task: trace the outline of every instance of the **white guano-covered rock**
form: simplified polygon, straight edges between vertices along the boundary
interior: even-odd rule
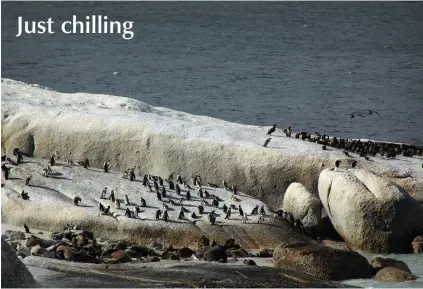
[[[293,215],[294,219],[299,219],[302,223],[307,232],[311,231],[318,230],[321,224],[321,217],[322,205],[319,198],[311,194],[302,184],[298,183],[292,183],[285,192],[282,209],[286,212],[289,212]]]
[[[352,246],[358,249],[380,253],[388,253],[411,252],[410,242],[423,228],[423,207],[403,189],[388,180],[362,169],[349,169],[336,171],[332,169],[325,169],[320,173],[318,189],[321,201],[337,232]]]

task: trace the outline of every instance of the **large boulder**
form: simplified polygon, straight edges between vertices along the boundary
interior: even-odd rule
[[[423,236],[417,236],[412,242],[413,253],[418,254],[422,254],[423,252]]]
[[[377,272],[386,267],[392,267],[397,268],[403,271],[407,272],[411,274],[412,273],[407,264],[402,261],[397,260],[389,258],[385,258],[378,256],[372,259],[371,263],[370,263],[373,269]]]
[[[32,288],[37,287],[36,283],[32,275],[28,270],[24,264],[18,259],[15,252],[14,252],[3,238],[1,238],[1,286],[4,288]]]
[[[386,267],[379,270],[375,276],[375,279],[379,281],[401,282],[410,281],[416,280],[418,278],[416,276],[410,273],[395,267]]]
[[[286,212],[290,212],[295,219],[299,219],[307,232],[313,233],[320,230],[321,224],[321,218],[322,206],[321,202],[319,198],[309,192],[305,187],[305,186],[299,183],[292,183],[288,188],[284,196],[282,209]]]
[[[418,233],[423,230],[423,224],[422,220],[423,212],[423,207],[402,188],[387,180],[368,171],[360,169],[350,169],[338,171],[331,169],[326,169],[321,172],[318,185],[319,195],[323,205],[335,229],[347,243],[356,248],[367,251],[381,253],[398,253],[411,252],[411,242]]]
[[[204,253],[204,260],[207,261],[211,262],[212,261],[221,261],[226,262],[227,260],[227,255],[226,251],[224,247],[220,245],[216,245]]]
[[[372,269],[366,258],[355,252],[342,250],[329,247],[321,244],[303,243],[289,245],[280,245],[275,249],[273,257],[273,263],[275,267],[292,270],[296,270],[304,272],[324,280],[334,280],[332,281],[342,280],[364,278],[372,278]]]

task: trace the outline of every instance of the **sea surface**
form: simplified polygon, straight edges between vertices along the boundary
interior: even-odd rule
[[[269,126],[274,123],[283,129],[290,125],[294,131],[324,132],[329,135],[423,144],[423,2],[415,2],[6,2],[2,1],[1,34],[2,77],[46,86],[62,92],[81,92],[110,94],[135,98],[156,106],[161,106],[200,115],[206,115],[240,123]],[[115,21],[134,21],[134,38],[125,41],[120,34],[63,34],[60,28],[61,23],[72,19],[72,14],[82,21],[86,15],[101,15]],[[18,37],[18,15],[29,21],[54,20],[54,34],[28,34]],[[379,114],[370,114],[367,110],[376,110]],[[362,114],[351,119],[350,113]]]

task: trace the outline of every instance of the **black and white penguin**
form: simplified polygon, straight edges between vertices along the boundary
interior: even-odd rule
[[[165,210],[163,215],[163,219],[166,223],[169,217],[168,212],[168,210]]]
[[[233,185],[232,188],[233,194],[237,195],[238,194],[237,187]]]
[[[251,215],[255,215],[258,214],[258,205],[256,205],[251,212]]]
[[[173,180],[174,175],[175,174],[171,173],[168,178],[169,180]]]
[[[265,214],[264,206],[261,206],[260,209],[260,214],[266,215]]]
[[[130,205],[129,199],[127,195],[125,193],[124,197],[125,201],[125,205]]]
[[[275,132],[276,128],[276,124],[275,123],[271,129],[270,128],[267,134],[270,135],[274,132]]]
[[[228,209],[225,203],[222,208],[224,213],[226,213]]]
[[[324,150],[328,149],[327,148],[326,145],[323,145],[322,148]]]
[[[219,207],[219,201],[215,198],[212,203],[216,208]]]
[[[199,207],[198,205],[198,211],[200,215],[203,214],[204,210],[204,208],[201,204]]]
[[[354,160],[352,163],[352,168],[355,168],[357,164],[357,161]]]
[[[336,159],[335,166],[335,171],[337,171],[339,167],[339,166],[342,162],[343,161],[337,160]]]
[[[180,175],[177,175],[177,183],[182,184],[183,184],[183,183],[182,179]]]
[[[132,216],[131,211],[130,212],[129,208],[126,208],[125,212],[125,216],[129,218],[133,217]]]
[[[154,184],[153,182],[155,190],[158,190],[159,188],[158,184],[156,180],[154,180]]]
[[[167,205],[163,202],[162,205],[165,210],[168,210],[169,209]]]
[[[177,195],[180,195],[181,194],[181,190],[178,184],[176,184],[175,187],[175,191]]]
[[[166,190],[164,186],[163,185],[161,192],[162,199],[163,198],[167,197],[166,196]]]
[[[105,187],[102,192],[100,198],[101,199],[106,199],[107,187]]]
[[[178,216],[179,221],[180,220],[184,218],[184,214],[183,210],[181,210]]]
[[[148,182],[148,176],[146,175],[143,176],[143,180],[142,184],[143,186],[147,186]]]
[[[198,196],[201,198],[205,197],[203,196],[203,192],[201,188],[200,188],[198,192]]]
[[[271,140],[271,138],[270,138],[266,139],[266,140],[263,146],[263,147],[267,147],[267,146]]]
[[[191,219],[192,218],[194,219],[198,217],[196,215],[194,211],[191,215]]]
[[[32,178],[32,175],[28,175],[30,176],[26,179],[25,185],[30,186],[30,182]]]
[[[79,206],[77,205],[82,201],[80,197],[75,197],[73,200],[75,206]]]
[[[29,235],[30,231],[29,228],[24,222],[23,226],[24,226],[25,233],[28,233]]]
[[[158,220],[159,220],[161,216],[162,212],[161,210],[157,210],[155,216],[157,221]]]
[[[115,193],[113,189],[112,188],[111,194],[109,198],[109,200],[112,200],[110,201],[115,202]]]
[[[163,186],[163,180],[159,175],[159,185],[162,186]]]
[[[108,214],[110,210],[110,206],[108,206],[103,213],[103,214],[107,215]]]
[[[351,157],[348,152],[344,150],[343,153],[345,156],[350,157]]]
[[[138,215],[141,211],[139,207],[137,206],[136,205],[135,210],[136,214]]]
[[[29,193],[24,192],[24,190],[23,190],[20,196],[23,200],[28,200],[30,198],[28,194]]]
[[[140,199],[141,203],[141,207],[146,207],[146,203],[145,199],[141,197],[141,201]]]
[[[175,190],[175,184],[174,183],[170,178],[168,184],[169,182],[169,189],[171,190]]]
[[[162,199],[161,194],[157,191],[156,190],[156,195],[158,200],[161,201],[162,201]]]
[[[100,212],[104,212],[105,209],[102,203],[100,201],[98,206],[100,211]]]
[[[227,189],[228,187],[228,186],[225,180],[222,181],[223,188]]]
[[[205,198],[209,198],[210,196],[209,192],[206,190],[204,190],[204,194]]]
[[[231,208],[229,208],[226,213],[225,219],[229,219],[231,215]]]
[[[190,191],[187,191],[186,195],[186,199],[189,200],[191,199],[191,196]]]
[[[243,217],[244,213],[242,209],[240,204],[238,210],[241,217],[242,215]]]

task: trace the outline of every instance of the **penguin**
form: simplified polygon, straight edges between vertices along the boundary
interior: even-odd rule
[[[156,195],[158,200],[161,201],[162,201],[162,199],[161,195],[157,190]]]
[[[201,204],[199,207],[198,205],[198,211],[200,215],[203,214],[204,210],[204,208]]]
[[[125,201],[125,205],[128,205],[126,206],[130,205],[128,196],[125,194],[124,197]]]
[[[112,188],[111,194],[109,198],[109,200],[112,200],[110,201],[115,202],[115,193],[113,189]]]
[[[258,220],[258,224],[262,224],[264,220],[264,215],[261,213],[259,216]]]
[[[226,188],[224,189],[228,188],[228,186],[226,182],[225,181],[224,179],[222,182],[223,188]]]
[[[147,182],[147,186],[149,190],[149,192],[152,192],[152,188],[150,184],[148,183]]]
[[[168,212],[169,211],[165,210],[163,215],[163,219],[166,223],[169,217]]]
[[[73,200],[75,206],[79,206],[77,205],[82,201],[80,197],[75,197]]]
[[[243,218],[242,219],[242,223],[245,224],[246,224],[248,219],[247,214],[248,213],[244,213],[242,216]]]
[[[175,190],[175,184],[174,183],[170,178],[168,184],[169,182],[169,189],[171,190]]]
[[[326,145],[323,145],[322,148],[324,150],[328,149],[327,148]]]
[[[243,216],[244,214],[243,210],[242,209],[240,204],[239,207],[240,208],[238,208],[240,216]]]
[[[20,196],[20,198],[21,196],[23,200],[28,200],[29,198],[29,196],[27,192],[26,194],[23,190]]]
[[[351,157],[348,152],[344,150],[343,153],[345,156],[350,157]]]
[[[232,188],[233,194],[237,195],[238,194],[237,187],[233,185]]]
[[[212,203],[216,208],[219,206],[219,203],[217,199],[215,198]]]
[[[162,199],[163,198],[167,197],[166,196],[166,190],[164,186],[163,185],[161,192]]]
[[[169,180],[173,180],[174,175],[175,174],[171,173],[168,178]]]
[[[155,190],[158,190],[159,188],[158,184],[156,180],[154,180],[154,184],[153,182]]]
[[[211,224],[211,225],[215,225],[216,219],[217,218],[213,215],[212,215],[210,220]]]
[[[224,213],[225,213],[229,210],[228,209],[226,205],[225,203],[222,208]]]
[[[335,166],[335,171],[337,171],[339,167],[339,166],[342,162],[343,161],[337,160],[336,159]]]
[[[194,211],[191,215],[191,219],[192,218],[194,219],[198,217],[196,215]]]
[[[116,209],[120,209],[120,200],[118,199],[116,199],[115,202]]]
[[[273,127],[270,129],[269,130],[267,134],[268,135],[270,135],[275,132],[276,128],[276,124],[273,124]]]
[[[204,199],[203,199],[201,203],[201,205],[208,205],[207,201]]]
[[[30,186],[30,182],[32,178],[32,175],[28,175],[30,176],[26,179],[25,185]]]
[[[106,215],[108,214],[110,210],[110,206],[109,206],[104,210],[103,214]]]
[[[141,197],[141,207],[146,207],[146,203],[145,199]]]
[[[163,208],[167,211],[169,209],[167,205],[163,202],[162,204]]]
[[[251,213],[251,215],[255,215],[258,214],[258,205],[256,205],[253,209]]]
[[[105,187],[102,192],[100,198],[101,199],[105,199],[106,198],[107,188],[108,187]]]
[[[25,233],[28,233],[29,235],[30,231],[29,228],[24,222],[23,226],[24,226]]]
[[[291,137],[291,133],[292,133],[291,127],[289,125],[286,135],[287,137]]]
[[[184,212],[181,210],[179,214],[178,219],[181,220],[184,218]]]
[[[265,213],[264,206],[261,206],[260,209],[260,214],[265,215]]]
[[[225,219],[229,219],[231,215],[231,208],[229,208],[226,213]]]
[[[187,191],[186,195],[186,199],[189,200],[191,199],[191,196],[190,191]]]
[[[147,186],[148,182],[148,176],[146,175],[143,176],[143,180],[142,184],[143,186]]]
[[[159,220],[161,216],[162,212],[161,210],[157,210],[155,216],[157,221],[158,220]]]
[[[203,198],[203,192],[201,188],[200,188],[198,192],[198,196],[201,198]]]
[[[353,161],[352,164],[352,168],[355,168],[357,164],[357,161]]]
[[[135,211],[137,215],[141,212],[140,208],[137,206],[135,206]]]
[[[204,194],[205,198],[209,198],[210,196],[209,192],[206,190],[204,190]]]
[[[182,179],[180,175],[177,175],[177,183],[182,184],[183,183]]]
[[[159,175],[159,185],[162,186],[163,186],[163,180]]]
[[[176,194],[179,195],[181,194],[181,190],[178,184],[176,184],[175,189]]]
[[[99,201],[99,206],[98,206],[100,211],[103,212],[104,212],[105,209],[102,203],[100,202]]]
[[[266,140],[263,146],[263,147],[267,147],[268,143],[270,142],[271,138],[270,138],[266,139]]]
[[[125,212],[125,216],[129,218],[131,218],[131,210],[130,212],[129,208],[126,208]]]

